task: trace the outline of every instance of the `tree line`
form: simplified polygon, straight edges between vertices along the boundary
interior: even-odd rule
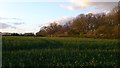
[[[112,9],[109,13],[99,13],[95,14],[91,13],[87,14],[80,14],[73,19],[72,21],[66,22],[66,24],[62,25],[59,24],[55,22],[50,23],[48,26],[44,26],[40,28],[39,32],[36,33],[37,36],[43,36],[47,37],[45,36],[56,37],[80,37],[95,38],[120,38],[120,31],[119,33],[120,27],[120,7],[118,6],[116,6],[116,7]]]
[[[0,36],[35,36],[34,33],[27,33],[21,34],[23,33],[4,33],[0,32]]]

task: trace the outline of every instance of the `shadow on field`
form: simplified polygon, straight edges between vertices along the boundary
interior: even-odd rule
[[[44,42],[43,46],[42,44],[43,48],[59,48],[63,46],[63,45],[60,41],[48,39],[43,39],[43,38],[40,40],[44,41]]]
[[[38,40],[34,39],[30,40],[32,39],[24,40],[18,40],[14,42],[15,41],[9,41],[9,46],[6,42],[8,41],[4,41],[3,44],[5,46],[1,47],[3,48],[3,51],[11,51],[24,50],[37,49],[43,49],[47,48],[45,49],[50,48],[51,49],[55,48],[59,48],[63,47],[63,45],[60,41],[51,39],[41,38]]]

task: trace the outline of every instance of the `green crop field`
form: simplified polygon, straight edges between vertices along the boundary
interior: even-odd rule
[[[119,58],[120,42],[119,42],[120,40],[114,39],[100,39],[76,38],[61,38],[53,37],[55,38],[45,37],[26,37],[14,36],[16,37],[10,36],[3,36],[2,39],[2,51],[3,49],[2,56],[2,64],[3,68],[5,67],[20,66],[21,68],[23,67],[30,66],[34,66],[34,68],[35,68],[38,66],[63,66],[61,67],[68,66],[104,66],[114,66],[116,67],[120,65],[119,62]]]

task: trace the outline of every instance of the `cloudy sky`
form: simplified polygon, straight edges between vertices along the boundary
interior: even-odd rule
[[[47,25],[51,22],[55,21],[59,23],[63,23],[69,20],[70,20],[79,14],[83,13],[87,14],[88,13],[94,13],[107,12],[115,6],[117,6],[117,4],[118,0],[86,0],[63,0],[65,1],[59,0],[0,0],[0,32],[17,32],[19,33],[32,32],[36,33],[35,32],[39,31],[40,27]]]

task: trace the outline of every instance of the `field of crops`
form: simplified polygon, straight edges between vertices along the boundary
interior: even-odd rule
[[[35,68],[38,66],[63,66],[61,67],[68,66],[104,66],[119,66],[119,58],[120,40],[114,40],[116,39],[111,40],[105,39],[96,39],[78,38],[61,38],[53,37],[55,38],[41,37],[21,37],[5,36],[3,37],[2,38],[2,49],[3,51],[2,58],[3,56],[2,61],[3,68],[7,66],[20,66],[21,68],[27,66],[34,66],[34,68]]]

